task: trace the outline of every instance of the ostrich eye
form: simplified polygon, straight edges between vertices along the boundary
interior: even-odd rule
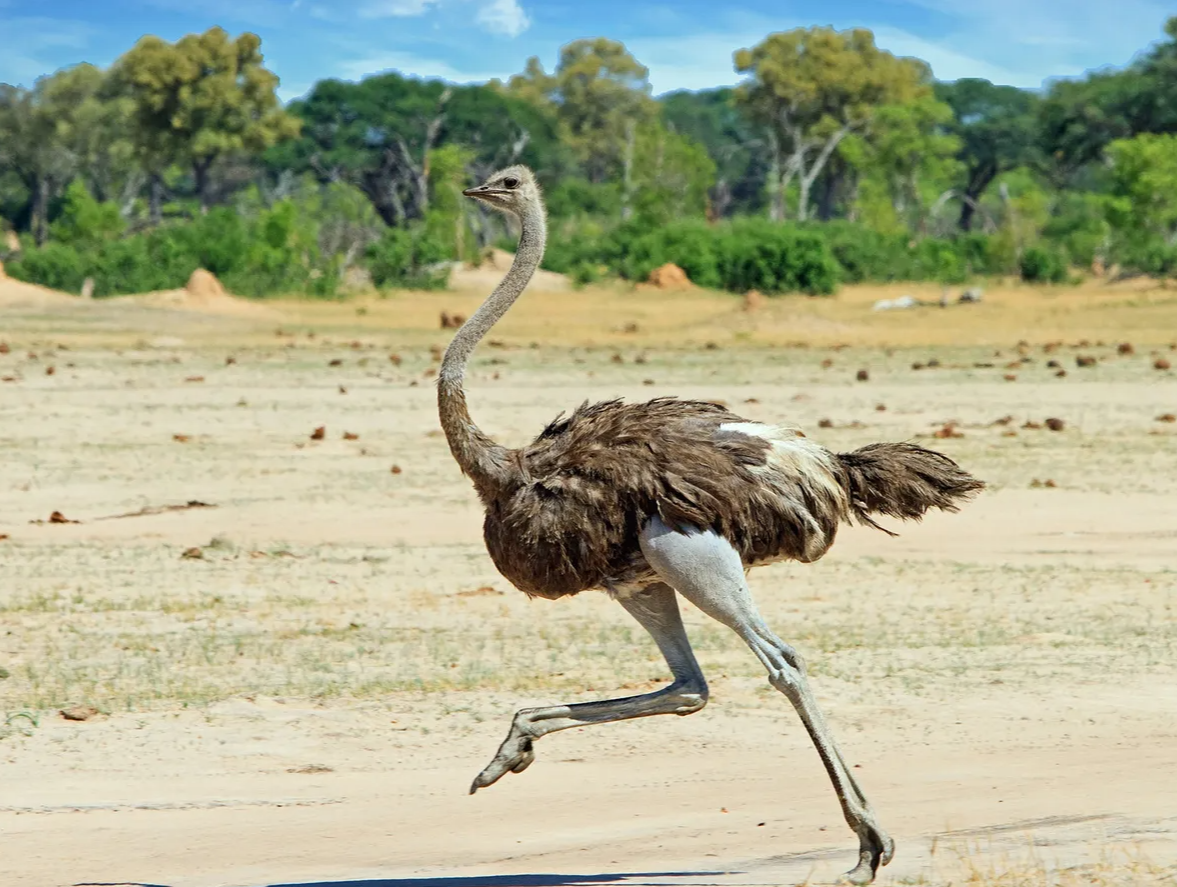
[[[507,177],[503,182],[504,186],[509,189],[515,189],[519,184],[519,179],[515,177]]]

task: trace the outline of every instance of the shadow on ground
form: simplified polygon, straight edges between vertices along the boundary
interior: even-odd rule
[[[600,885],[622,885],[626,887],[640,887],[654,883],[650,879],[658,879],[711,876],[725,874],[720,872],[649,872],[645,873],[621,873],[586,875],[570,874],[527,874],[448,877],[399,878],[338,881],[321,881],[297,883],[274,884],[269,887],[568,887]]]

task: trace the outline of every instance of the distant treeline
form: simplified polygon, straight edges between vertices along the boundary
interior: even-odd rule
[[[461,198],[460,189],[511,162],[528,163],[545,184],[553,237],[546,266],[585,282],[610,274],[638,280],[663,261],[679,263],[697,284],[733,290],[831,292],[840,281],[909,279],[957,282],[990,274],[1020,274],[1028,280],[1063,281],[1077,268],[1118,265],[1128,273],[1171,274],[1177,267],[1177,24],[1173,17],[1160,40],[1125,67],[1054,82],[1041,93],[970,79],[937,83],[927,63],[881,51],[868,30],[799,29],[770,35],[754,47],[733,50],[740,86],[652,97],[646,68],[620,43],[598,37],[566,45],[552,74],[533,58],[509,81],[464,87],[386,72],[354,83],[324,79],[303,98],[282,107],[255,34],[232,38],[218,27],[173,43],[146,36],[105,71],[85,63],[42,77],[29,89],[0,84],[0,225],[20,234],[20,248],[3,257],[12,275],[71,291],[92,277],[97,295],[180,286],[195,267],[207,267],[242,295],[334,295],[345,282],[368,281],[380,287],[444,285],[446,262],[477,257],[509,236],[504,220]]]

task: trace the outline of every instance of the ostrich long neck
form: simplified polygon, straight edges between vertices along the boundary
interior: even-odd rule
[[[471,477],[480,494],[504,485],[513,473],[508,450],[492,440],[475,425],[468,411],[463,384],[465,371],[470,355],[478,343],[514,303],[531,279],[543,256],[546,236],[546,221],[542,205],[529,206],[521,219],[522,230],[516,254],[510,270],[488,298],[457,332],[445,353],[439,375],[438,400],[440,421],[453,455],[465,474]]]

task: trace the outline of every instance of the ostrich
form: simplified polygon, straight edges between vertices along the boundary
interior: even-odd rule
[[[531,765],[537,738],[573,727],[662,714],[688,715],[705,707],[709,692],[681,621],[675,592],[738,634],[766,668],[770,682],[795,707],[830,777],[846,820],[859,839],[859,861],[846,877],[854,884],[871,883],[879,865],[890,861],[895,848],[836,746],[808,682],[802,656],[770,630],[757,611],[744,576],[749,568],[786,559],[813,562],[830,548],[840,522],[857,521],[880,529],[871,513],[916,520],[933,507],[951,511],[983,486],[944,455],[907,443],[879,443],[838,455],[809,440],[795,426],[752,423],[713,403],[662,397],[636,405],[614,400],[583,406],[549,424],[531,444],[515,450],[494,442],[472,422],[462,380],[471,351],[521,294],[543,258],[547,223],[540,189],[530,169],[511,165],[463,194],[520,220],[521,234],[513,265],[495,290],[455,335],[444,356],[438,380],[438,415],[454,459],[472,482],[485,510],[484,536],[489,555],[503,576],[529,596],[554,599],[592,589],[605,589],[651,635],[670,668],[672,683],[655,692],[615,699],[519,710],[491,763],[473,780],[471,794]]]

